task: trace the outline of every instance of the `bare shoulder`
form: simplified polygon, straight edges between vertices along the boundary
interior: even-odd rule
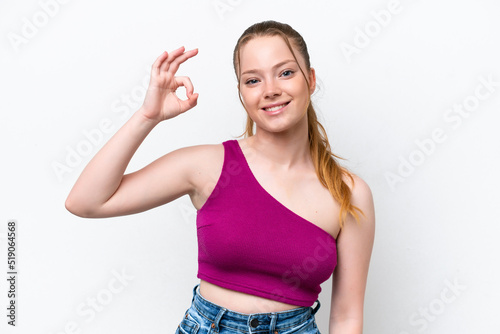
[[[180,160],[188,170],[185,171],[189,174],[191,181],[195,182],[197,177],[206,173],[213,174],[221,171],[224,157],[224,148],[222,143],[219,144],[205,144],[182,147],[171,152],[175,157],[176,160]]]
[[[351,172],[348,172],[352,178],[352,180],[348,175],[344,175],[344,180],[350,188],[351,192],[351,200],[352,204],[358,207],[365,212],[366,211],[373,212],[373,195],[371,189],[365,180],[364,180],[359,176]]]
[[[221,155],[223,157],[224,150],[223,145],[224,144],[221,143],[217,144],[203,144],[183,147],[175,150],[175,151],[179,157],[185,157],[191,160],[198,161],[203,161],[206,159],[211,159],[209,160],[220,158]]]
[[[215,186],[219,178],[222,171],[224,160],[224,147],[222,143],[219,144],[204,144],[184,147],[176,150],[179,159],[185,159],[186,163],[184,164],[189,169],[185,171],[187,174],[187,178],[191,185],[192,192],[189,194],[192,202],[196,209],[200,208],[206,200]]]
[[[353,196],[357,195],[358,196],[370,196],[372,195],[370,187],[369,187],[368,183],[359,176],[349,171],[348,173],[349,175],[345,174],[343,175],[343,179],[349,187],[351,191]],[[351,177],[348,176],[350,175]]]

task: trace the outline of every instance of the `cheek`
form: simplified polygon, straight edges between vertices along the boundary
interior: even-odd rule
[[[309,95],[309,91],[307,85],[307,84],[303,78],[298,76],[291,80],[284,81],[282,87],[291,93],[296,96]]]
[[[241,92],[241,97],[245,105],[248,106],[258,103],[260,95],[259,94],[258,89],[242,89]]]

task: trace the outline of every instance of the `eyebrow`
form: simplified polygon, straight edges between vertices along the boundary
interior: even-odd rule
[[[274,69],[282,66],[283,65],[288,64],[286,63],[292,62],[296,63],[296,61],[291,59],[280,62],[272,67],[272,69]],[[258,73],[259,71],[255,69],[251,69],[253,70],[248,70],[240,74],[243,76],[244,74],[253,73]]]

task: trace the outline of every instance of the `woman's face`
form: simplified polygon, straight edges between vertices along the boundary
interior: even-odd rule
[[[279,35],[253,38],[240,49],[240,90],[243,102],[249,115],[256,125],[258,134],[260,130],[270,132],[292,131],[298,127],[307,125],[307,109],[309,102],[309,98],[315,88],[315,76],[313,68],[308,74],[304,59],[291,43],[296,56],[310,83],[310,90],[308,89],[306,81],[300,70],[298,65],[284,40]]]

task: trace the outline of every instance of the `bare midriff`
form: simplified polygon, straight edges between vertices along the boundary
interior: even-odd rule
[[[200,280],[200,293],[203,298],[213,303],[232,311],[246,314],[276,312],[285,311],[301,307],[300,306],[284,303],[277,301],[232,290],[218,286],[203,280]]]

